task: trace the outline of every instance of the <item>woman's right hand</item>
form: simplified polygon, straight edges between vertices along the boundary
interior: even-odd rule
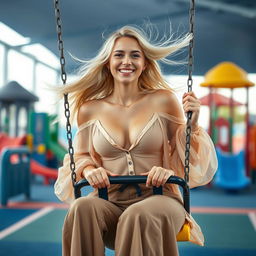
[[[117,174],[115,174],[101,167],[97,168],[89,169],[83,171],[83,175],[84,177],[89,183],[93,188],[101,188],[110,187],[110,184],[108,176],[120,176]]]

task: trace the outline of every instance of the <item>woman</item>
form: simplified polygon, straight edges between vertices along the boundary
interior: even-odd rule
[[[142,32],[136,28],[125,26],[110,36],[97,56],[85,64],[82,77],[79,81],[64,88],[62,93],[69,93],[73,106],[73,113],[77,113],[78,130],[75,140],[75,158],[77,179],[86,178],[95,189],[89,196],[80,198],[72,202],[74,198],[69,166],[69,155],[65,156],[63,167],[59,168],[59,175],[55,187],[55,193],[61,200],[72,203],[64,223],[63,232],[63,255],[90,255],[99,256],[104,255],[104,246],[115,249],[116,255],[123,256],[178,255],[176,236],[186,220],[191,224],[191,238],[192,242],[203,245],[203,236],[199,227],[193,219],[183,208],[179,190],[176,185],[165,184],[170,175],[184,176],[183,169],[185,142],[185,128],[184,115],[174,93],[163,79],[157,60],[161,60],[172,63],[165,58],[187,45],[191,37],[189,35],[173,43],[168,40],[160,45],[153,45],[148,42]],[[211,180],[217,167],[216,155],[213,144],[205,131],[198,126],[200,103],[192,91],[183,95],[183,106],[184,112],[193,111],[192,120],[190,186],[193,187],[206,184]],[[131,186],[110,185],[108,177],[118,175],[147,175],[147,185]],[[109,188],[109,202],[97,197],[97,188],[107,187]],[[163,195],[153,195],[150,187],[163,185]]]

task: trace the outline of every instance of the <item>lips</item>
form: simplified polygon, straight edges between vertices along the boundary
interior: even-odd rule
[[[119,69],[118,71],[123,74],[129,74],[134,72],[136,70],[132,69]]]

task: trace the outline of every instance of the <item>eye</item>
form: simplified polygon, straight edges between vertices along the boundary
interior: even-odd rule
[[[121,53],[117,53],[113,55],[116,57],[122,57],[124,55]]]
[[[138,54],[132,54],[132,57],[135,58],[139,58],[141,56]]]

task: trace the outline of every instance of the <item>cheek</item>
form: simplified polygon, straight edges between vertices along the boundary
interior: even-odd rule
[[[114,70],[118,67],[119,63],[118,61],[112,61],[110,64],[110,69]]]
[[[115,66],[114,62],[112,62],[109,64],[109,68],[111,72],[114,70],[115,70]]]
[[[112,68],[110,68],[110,72],[112,76],[115,76],[117,72],[116,73],[116,68],[115,70],[112,66]]]
[[[146,67],[144,63],[141,63],[140,66],[140,71],[143,72],[144,71]]]
[[[140,66],[142,70],[143,71],[146,67],[145,61],[141,61],[140,64]]]

